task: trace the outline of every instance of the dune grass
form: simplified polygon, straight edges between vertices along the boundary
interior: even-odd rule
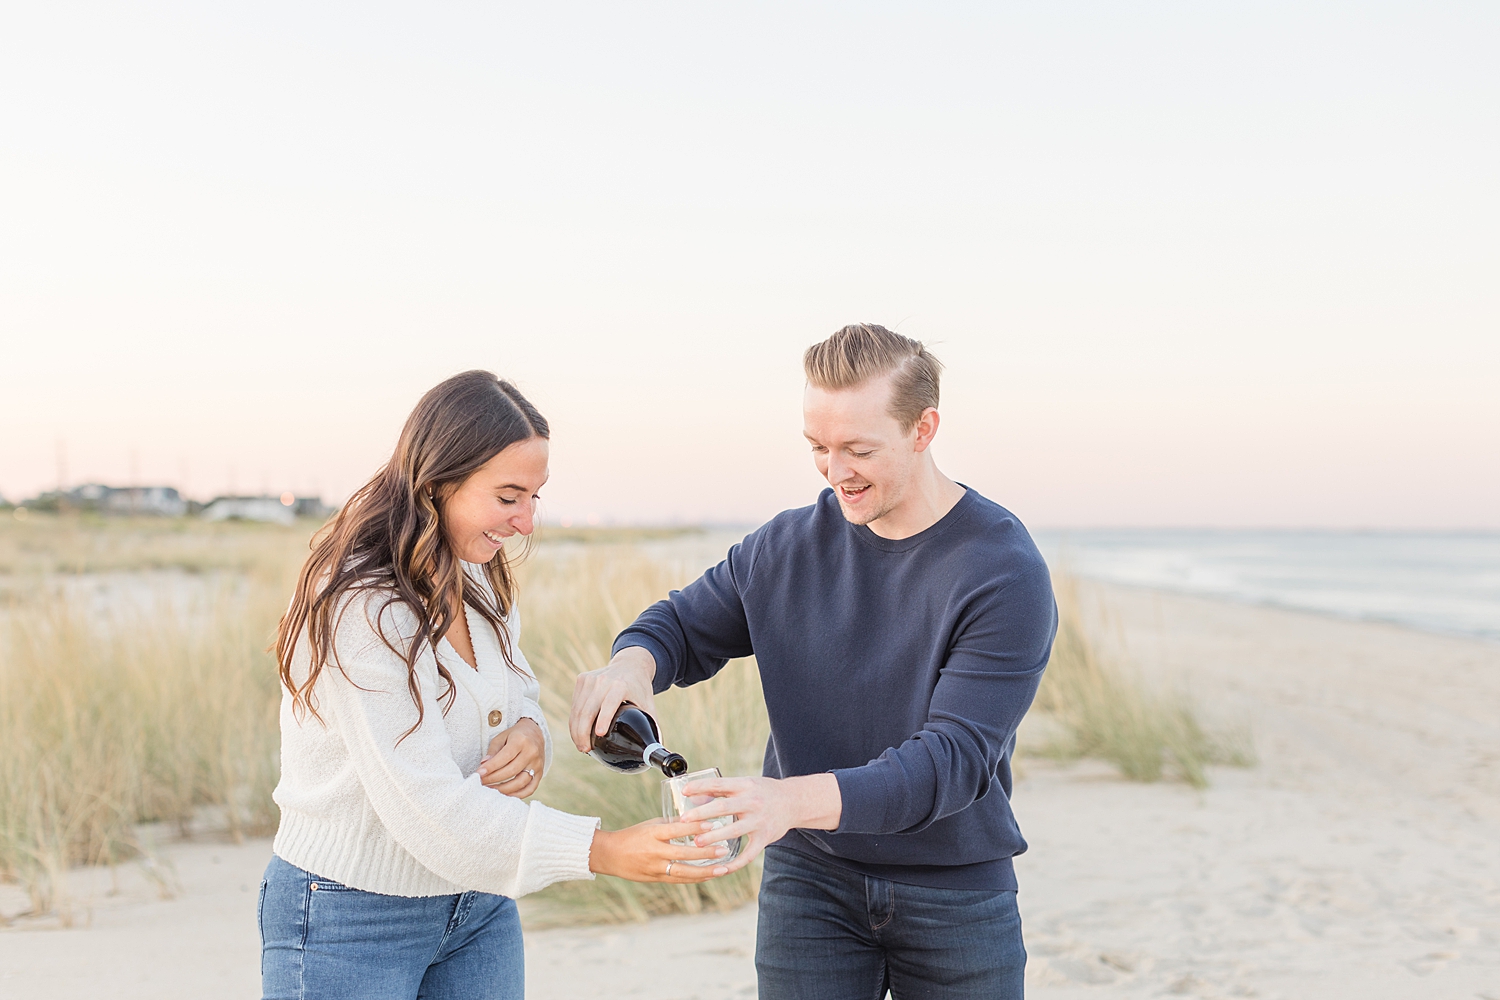
[[[237,837],[274,831],[279,691],[269,644],[313,528],[143,520],[102,522],[34,515],[25,522],[0,521],[0,877],[26,886],[34,913],[70,913],[61,875],[71,864],[113,864],[150,853],[144,824],[164,824],[185,831],[211,823]],[[558,808],[602,817],[611,829],[659,815],[659,775],[617,775],[570,746],[565,723],[575,675],[606,662],[612,637],[643,608],[703,568],[642,549],[670,536],[594,529],[544,535],[520,567],[523,648],[542,683],[557,752],[539,798]],[[1056,737],[1034,753],[1107,759],[1134,781],[1176,777],[1201,786],[1211,762],[1248,763],[1248,743],[1205,732],[1185,699],[1149,690],[1097,654],[1066,581],[1058,581],[1064,623],[1036,706],[1053,720]],[[726,774],[759,774],[768,726],[754,662],[733,662],[712,683],[668,692],[656,703],[666,742],[698,768],[717,766]],[[611,878],[556,885],[527,902],[529,924],[638,920],[649,915],[731,907],[755,897],[757,864],[735,875],[696,887],[641,885]],[[100,616],[95,598],[73,583],[92,573],[141,574],[138,584],[157,600],[125,602]],[[163,571],[193,581],[190,601],[163,584]]]
[[[273,833],[278,816],[270,796],[277,777],[279,688],[269,646],[313,528],[248,524],[207,525],[161,520],[99,521],[34,514],[24,522],[0,523],[0,878],[25,886],[33,913],[72,918],[63,875],[70,866],[150,859],[145,826],[164,824],[183,833],[213,825],[235,837]],[[640,610],[700,569],[647,558],[634,544],[671,538],[672,533],[599,530],[564,533],[523,561],[523,646],[543,682],[558,751],[540,798],[557,807],[603,817],[614,828],[660,814],[658,784],[650,775],[620,776],[573,749],[566,739],[566,712],[576,671],[606,662],[613,633]],[[658,715],[673,744],[698,766],[718,766],[727,773],[758,773],[766,729],[754,664],[736,663],[714,685],[664,696]],[[610,878],[558,887],[528,906],[530,923],[596,922],[732,906],[754,897],[757,873],[750,869],[705,887],[641,886]],[[73,583],[90,573],[144,574],[123,602],[99,616],[95,595]],[[191,574],[190,601],[161,572]]]
[[[305,553],[306,542],[315,525],[310,521],[291,526],[233,521],[207,522],[197,518],[107,517],[95,514],[59,515],[31,512],[25,521],[0,513],[0,582],[30,579],[43,575],[174,570],[194,574],[218,571],[277,577],[289,561],[299,560]]]
[[[601,817],[607,828],[619,828],[660,814],[660,773],[621,776],[578,751],[568,740],[566,723],[575,675],[608,663],[612,638],[642,610],[674,588],[690,581],[702,568],[647,559],[631,546],[607,543],[548,556],[542,549],[522,567],[522,646],[538,676],[555,743],[554,762],[540,797],[558,808]],[[687,758],[693,770],[716,766],[726,775],[759,774],[769,729],[754,660],[733,661],[710,683],[666,692],[655,702],[665,744]],[[641,884],[611,877],[554,885],[530,901],[528,916],[532,924],[638,919],[657,914],[730,908],[755,898],[760,870],[757,862],[730,876],[694,886]]]
[[[269,797],[277,774],[276,682],[262,651],[276,607],[214,595],[197,621],[185,621],[170,609],[113,622],[89,620],[74,602],[53,592],[9,607],[0,638],[0,872],[28,887],[34,913],[51,911],[60,903],[61,873],[72,863],[115,863],[142,851],[139,824],[168,823],[186,831],[203,807],[216,807],[218,821],[235,837],[272,830],[276,817]]]
[[[1174,690],[1156,690],[1104,655],[1085,624],[1075,581],[1059,574],[1053,578],[1059,608],[1059,626],[1050,661],[1033,708],[1049,717],[1051,736],[1028,751],[1063,761],[1089,757],[1112,763],[1127,779],[1151,783],[1170,776],[1200,788],[1208,785],[1208,765],[1250,766],[1256,763],[1249,732],[1242,729],[1209,730],[1199,719],[1200,713],[1186,695]]]

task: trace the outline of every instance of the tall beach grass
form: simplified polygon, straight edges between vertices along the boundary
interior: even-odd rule
[[[276,816],[270,798],[278,770],[277,687],[263,650],[280,609],[279,588],[261,585],[246,593],[225,583],[212,586],[187,614],[163,601],[150,613],[135,607],[116,617],[100,617],[87,601],[46,583],[23,597],[12,596],[0,614],[0,876],[25,885],[35,914],[56,911],[69,918],[63,873],[74,864],[113,864],[140,854],[147,845],[141,834],[142,824],[164,824],[186,833],[206,813],[234,838],[273,830]]]
[[[601,817],[608,828],[620,828],[660,814],[660,773],[621,775],[610,771],[572,746],[567,734],[567,717],[576,674],[608,663],[612,639],[644,608],[695,577],[702,567],[647,558],[633,545],[605,544],[568,548],[556,555],[540,550],[522,568],[522,646],[543,687],[543,704],[554,737],[554,763],[539,797],[559,808]],[[754,660],[732,661],[711,683],[670,690],[657,698],[656,709],[665,744],[686,757],[694,769],[716,766],[726,775],[759,774],[769,728]],[[570,922],[580,918],[626,920],[673,912],[696,913],[706,908],[726,909],[755,898],[760,870],[757,862],[733,875],[694,886],[635,883],[611,877],[554,885],[531,902],[529,915],[534,923]]]
[[[0,523],[0,877],[26,886],[33,912],[69,915],[62,874],[73,864],[120,864],[150,851],[147,823],[185,832],[210,825],[232,837],[270,833],[275,828],[279,690],[269,644],[314,526],[206,525],[166,521],[100,523],[35,515],[24,523]],[[606,663],[613,636],[643,608],[694,577],[703,565],[670,554],[703,550],[702,540],[674,549],[669,535],[593,531],[543,536],[520,568],[523,649],[541,681],[556,754],[538,798],[558,808],[599,816],[616,828],[659,814],[659,775],[618,775],[572,748],[565,726],[576,673]],[[1051,719],[1052,740],[1029,752],[1104,758],[1134,781],[1174,777],[1201,785],[1209,763],[1248,761],[1244,745],[1204,731],[1190,704],[1170,693],[1153,692],[1096,651],[1066,581],[1058,581],[1063,625],[1036,707]],[[711,683],[669,691],[656,702],[667,743],[698,767],[718,766],[725,774],[759,774],[768,727],[754,662],[734,661]],[[527,903],[533,924],[630,920],[657,914],[731,907],[755,896],[758,865],[697,887],[642,885],[611,878],[553,886]],[[79,582],[135,574],[145,596],[100,608],[98,595]]]
[[[1251,738],[1247,728],[1210,729],[1201,721],[1199,710],[1185,694],[1172,688],[1156,688],[1106,656],[1085,622],[1076,581],[1061,574],[1053,576],[1060,621],[1050,660],[1032,710],[1042,716],[1048,736],[1030,751],[1059,760],[1093,758],[1109,762],[1127,779],[1151,783],[1170,776],[1199,788],[1207,786],[1209,765],[1251,766],[1256,762]]]

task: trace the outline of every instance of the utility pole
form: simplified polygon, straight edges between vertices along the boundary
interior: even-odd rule
[[[55,451],[57,482],[56,486],[58,511],[64,511],[68,508],[67,489],[66,485],[68,477],[67,468],[66,439],[60,435],[55,442]]]

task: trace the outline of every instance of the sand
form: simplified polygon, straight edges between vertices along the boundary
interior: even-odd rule
[[[1248,770],[1214,769],[1210,789],[1126,783],[1101,764],[1062,766],[1023,756],[1014,802],[1032,849],[1017,862],[1029,950],[1028,995],[1044,1000],[1140,996],[1307,998],[1500,998],[1500,646],[1384,626],[1121,588],[1092,586],[1084,594],[1115,655],[1136,665],[1154,683],[1185,685],[1210,717],[1251,724],[1261,763]],[[74,927],[21,918],[0,931],[0,997],[256,997],[255,888],[270,847],[265,840],[236,845],[200,838],[161,846],[164,871],[74,872]],[[732,913],[670,918],[642,925],[528,932],[529,994],[535,998],[600,995],[712,1000],[754,996],[754,907]],[[26,906],[14,887],[0,887],[0,915],[13,916]],[[663,940],[674,949],[668,973],[659,956]]]

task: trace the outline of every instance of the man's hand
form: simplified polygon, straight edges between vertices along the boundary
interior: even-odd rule
[[[523,718],[514,725],[500,732],[491,740],[486,757],[481,761],[478,772],[484,785],[510,796],[521,798],[528,797],[536,791],[542,778],[545,758],[545,737],[537,723],[529,718]]]
[[[653,684],[656,670],[655,658],[645,648],[632,646],[621,649],[605,667],[580,674],[576,679],[568,730],[575,745],[580,751],[589,752],[593,736],[605,734],[621,703],[628,701],[654,716]]]
[[[838,827],[842,810],[842,798],[836,777],[831,772],[780,779],[756,777],[708,779],[691,783],[682,790],[690,798],[713,796],[711,801],[682,814],[680,822],[702,821],[734,814],[738,819],[729,825],[715,829],[705,822],[695,842],[702,846],[747,835],[745,848],[727,867],[730,872],[745,866],[768,845],[774,843],[793,828],[833,830]]]

